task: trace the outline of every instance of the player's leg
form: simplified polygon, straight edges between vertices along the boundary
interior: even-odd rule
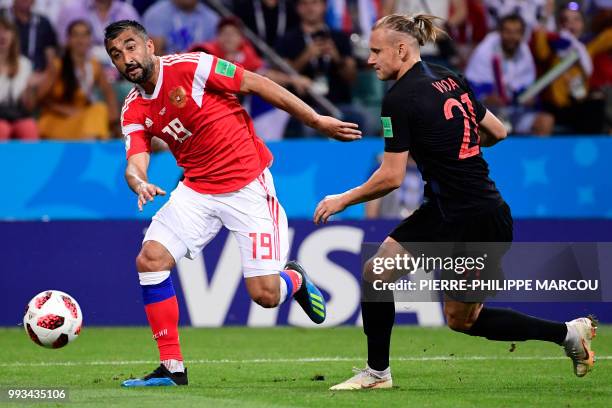
[[[367,337],[367,344],[368,356],[366,369],[358,371],[355,376],[330,388],[334,390],[347,390],[381,388],[387,388],[392,386],[389,360],[391,335],[395,317],[395,306],[393,292],[388,290],[378,290],[374,288],[373,282],[378,279],[389,282],[395,281],[402,275],[401,271],[387,271],[382,274],[374,274],[373,259],[369,259],[364,265],[362,281],[362,298],[361,307],[364,333]],[[407,253],[406,247],[411,247],[410,243],[429,242],[437,240],[436,235],[440,229],[442,217],[436,205],[424,204],[409,217],[400,223],[385,240],[373,258],[390,258]]]
[[[179,340],[178,328],[179,316],[178,304],[170,274],[171,269],[175,266],[175,259],[171,253],[187,253],[187,247],[169,230],[161,223],[154,221],[149,228],[146,239],[136,259],[136,263],[146,316],[159,352],[160,366],[150,374],[141,379],[126,380],[121,384],[125,387],[175,385],[187,385],[187,380]]]
[[[449,328],[473,336],[485,337],[490,340],[505,341],[518,341],[537,340],[553,342],[564,347],[568,356],[572,359],[576,376],[585,376],[594,364],[594,353],[591,349],[591,341],[596,332],[596,324],[591,318],[579,318],[566,323],[546,320],[527,315],[510,309],[485,306],[479,303],[465,303],[446,298],[444,304],[444,312]]]
[[[373,258],[393,258],[398,254],[403,254],[407,251],[393,238],[387,237],[374,256],[365,263],[362,272],[362,298],[361,307],[364,332],[367,338],[367,350],[368,354],[366,368],[361,370],[355,370],[355,375],[347,380],[330,388],[332,390],[349,390],[383,388],[392,388],[392,380],[389,361],[391,334],[395,318],[395,308],[393,292],[388,290],[376,290],[373,285],[374,280],[381,280],[385,282],[392,282],[397,278],[390,270],[382,274],[374,273]]]
[[[170,274],[177,261],[186,256],[193,258],[217,233],[221,225],[220,221],[206,211],[206,197],[180,184],[172,193],[170,199],[154,217],[145,235],[142,248],[136,259],[136,263],[147,317],[159,351],[160,366],[144,378],[124,381],[122,385],[126,387],[146,386],[187,385],[187,372],[184,366],[178,333],[179,313],[178,304]]]
[[[449,328],[473,336],[485,337],[490,340],[511,341],[539,340],[555,343],[564,347],[567,354],[572,360],[576,376],[584,376],[593,367],[594,359],[590,345],[596,330],[596,323],[588,318],[579,318],[567,323],[546,320],[527,315],[510,309],[484,306],[480,303],[465,303],[445,295],[444,312]],[[465,242],[497,242],[487,249],[492,267],[483,272],[498,280],[502,275],[501,261],[510,244],[499,249],[499,243],[512,241],[512,221],[509,208],[505,203],[495,211],[481,215],[467,223],[467,228],[456,226],[458,230],[465,229],[463,236]]]
[[[326,312],[325,301],[320,290],[311,282],[302,266],[293,261],[287,262],[289,248],[287,217],[275,194],[271,173],[266,169],[258,178],[237,192],[221,196],[215,197],[218,202],[217,210],[224,225],[233,233],[240,247],[243,271],[249,293],[254,301],[264,307],[274,307],[294,297],[313,322],[320,324],[325,320]]]

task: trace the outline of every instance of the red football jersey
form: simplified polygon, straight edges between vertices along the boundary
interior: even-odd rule
[[[126,143],[127,157],[142,152],[150,152],[151,137],[157,136],[167,143],[179,166],[184,169],[184,184],[201,193],[216,194],[237,191],[255,179],[272,161],[272,155],[263,142],[255,133],[251,118],[240,104],[235,94],[239,91],[244,70],[239,66],[205,53],[199,52],[164,56],[160,57],[160,72],[153,94],[149,95],[137,84],[126,98],[122,109],[121,120],[122,130]]]

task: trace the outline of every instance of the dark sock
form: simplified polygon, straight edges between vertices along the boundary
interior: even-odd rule
[[[549,341],[561,345],[567,334],[567,327],[565,323],[540,319],[520,313],[510,309],[484,307],[481,311],[476,321],[470,329],[466,333],[470,335],[484,337],[490,340],[507,341],[515,341],[536,340]]]
[[[363,281],[362,287],[362,291],[363,300],[361,304],[362,310],[363,326],[364,332],[367,336],[368,354],[368,366],[373,369],[378,371],[382,371],[389,367],[390,339],[395,317],[395,305],[393,301],[393,291],[377,291],[373,289],[372,284]]]

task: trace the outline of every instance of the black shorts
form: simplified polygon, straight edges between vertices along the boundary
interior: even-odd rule
[[[511,242],[513,238],[513,221],[509,206],[504,202],[496,208],[487,210],[473,215],[454,220],[445,220],[435,201],[423,205],[410,216],[402,221],[388,236],[399,242]]]
[[[509,248],[513,239],[513,221],[509,206],[504,202],[497,207],[454,220],[445,220],[435,201],[423,205],[409,217],[401,222],[388,236],[400,243],[414,256],[450,256],[454,258],[486,256],[485,268],[481,270],[469,270],[460,274],[453,271],[443,270],[441,274],[441,279],[458,279],[503,280],[502,258]],[[444,291],[447,295],[456,300],[467,302],[482,302],[487,297],[495,295],[495,291],[481,291],[476,292],[466,291]],[[445,243],[438,245],[431,245],[425,243]]]

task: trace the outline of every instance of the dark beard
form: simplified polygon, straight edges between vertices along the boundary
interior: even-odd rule
[[[134,67],[141,68],[141,73],[137,78],[131,79],[127,72],[127,66],[126,68],[126,72],[121,75],[128,81],[140,85],[144,84],[151,76],[153,72],[154,65],[152,61],[145,65],[138,64]],[[133,64],[130,68],[134,68]]]

